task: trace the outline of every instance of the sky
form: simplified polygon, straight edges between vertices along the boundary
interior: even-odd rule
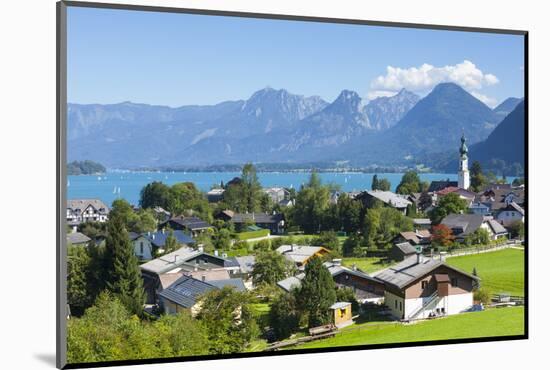
[[[524,89],[523,66],[524,43],[523,36],[374,26],[336,24],[120,10],[68,7],[68,102],[87,104],[95,103],[110,104],[126,101],[171,106],[216,104],[223,101],[246,99],[256,91],[266,87],[283,88],[294,94],[310,96],[317,95],[330,102],[344,89],[353,90],[366,99],[393,95],[403,87],[424,97],[439,82],[455,82],[492,107],[509,97],[522,97]]]

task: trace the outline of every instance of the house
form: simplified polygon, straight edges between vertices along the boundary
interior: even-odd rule
[[[277,204],[284,200],[289,198],[290,194],[288,190],[282,187],[271,187],[269,188],[265,188],[264,187],[263,192],[268,195],[271,200],[274,204]]]
[[[217,217],[226,221],[233,223],[235,226],[236,230],[244,230],[247,225],[254,224],[261,228],[270,230],[271,234],[280,234],[284,233],[284,227],[285,223],[283,214],[279,213],[270,214],[264,213],[237,213],[227,210],[220,213]]]
[[[393,240],[393,243],[401,243],[408,242],[413,245],[427,245],[431,243],[431,234],[429,230],[425,229],[420,229],[422,230],[400,232]]]
[[[282,207],[292,207],[294,205],[294,201],[289,199],[282,199],[278,204]]]
[[[67,237],[67,245],[83,246],[87,246],[88,244],[92,239],[85,235],[79,232],[72,232],[68,234],[67,233],[66,239]]]
[[[215,269],[211,270],[181,271],[174,273],[167,273],[159,275],[159,284],[156,291],[158,297],[160,293],[171,285],[183,276],[189,276],[195,279],[202,281],[223,280],[230,279],[228,271],[224,269]]]
[[[477,214],[450,214],[441,221],[442,224],[448,227],[452,230],[456,240],[463,241],[469,235],[481,228],[487,230],[491,239],[496,240],[506,236],[507,232],[505,228],[493,219],[491,217],[487,217]]]
[[[432,224],[431,220],[428,218],[414,218],[412,219],[414,228],[422,230],[428,230],[431,228]]]
[[[221,257],[208,254],[199,249],[194,249],[187,247],[183,247],[175,251],[167,254],[140,265],[147,299],[146,303],[156,303],[158,298],[157,292],[161,286],[160,276],[164,274],[179,274],[188,275],[192,272],[196,272],[223,269],[227,271],[231,276],[239,271],[239,266],[232,261]]]
[[[160,224],[159,225],[159,231],[167,227],[173,230],[179,230],[186,231],[194,237],[196,237],[203,232],[209,229],[213,228],[213,226],[199,218],[194,216],[177,216],[179,217],[174,217]]]
[[[485,216],[491,214],[491,207],[485,203],[484,203],[477,201],[471,203],[468,209],[469,213],[477,214]]]
[[[385,286],[385,293],[384,302],[395,318],[403,320],[412,320],[444,315],[453,315],[469,310],[473,304],[473,291],[478,286],[479,278],[452,267],[439,260],[425,258],[418,254],[379,272],[374,277],[384,282]]]
[[[70,200],[67,200],[66,220],[69,225],[77,225],[84,222],[106,222],[108,219],[109,209],[100,199],[74,199]]]
[[[510,226],[513,223],[519,221],[524,222],[525,212],[523,208],[513,201],[506,206],[506,207],[498,209],[495,214],[495,218],[498,222],[506,227]]]
[[[221,188],[214,188],[207,192],[207,198],[208,202],[212,203],[216,203],[221,201],[222,199],[223,201],[223,195],[225,191],[225,189]]]
[[[476,201],[486,204],[490,207],[492,215],[494,215],[498,213],[500,209],[508,207],[512,202],[514,202],[523,208],[525,203],[525,190],[521,188],[516,188],[511,190],[507,189],[490,189],[484,192],[476,198]]]
[[[162,230],[164,231],[141,233],[143,234],[129,233],[129,235],[134,247],[134,254],[141,260],[149,260],[153,258],[155,254],[164,252],[166,241],[171,232],[179,246],[193,246],[196,241],[183,231],[181,230],[168,231]]]
[[[417,249],[407,241],[393,244],[389,252],[389,259],[396,261],[402,261],[408,258],[416,255]]]
[[[332,260],[334,261],[324,263],[324,265],[330,272],[337,287],[346,287],[351,288],[354,292],[357,300],[361,302],[377,302],[381,301],[384,295],[384,283],[359,270],[342,266],[339,260]],[[282,289],[289,292],[293,289],[301,287],[301,281],[306,275],[302,272],[294,276],[289,277],[278,282],[277,285]]]
[[[434,192],[434,200],[437,204],[437,201],[443,197],[448,194],[453,193],[458,194],[461,199],[465,200],[468,206],[473,202],[476,197],[476,193],[471,192],[467,190],[457,187],[450,186],[452,187],[447,187],[438,191]]]
[[[182,276],[172,284],[159,293],[159,304],[166,314],[175,314],[183,310],[190,310],[194,317],[200,310],[200,298],[205,294],[212,290],[221,289],[228,286],[233,288],[238,291],[245,291],[245,287],[241,279],[231,279],[204,281],[196,279],[190,276]]]
[[[159,206],[157,206],[153,208],[153,212],[154,212],[158,220],[159,220],[162,222],[164,222],[171,218],[171,213]]]
[[[408,206],[413,203],[405,196],[388,191],[374,190],[368,190],[363,192],[355,198],[362,201],[364,205],[368,206],[373,199],[377,199],[385,205],[396,209],[405,214]]]
[[[275,250],[281,254],[290,261],[294,263],[298,267],[302,267],[306,265],[309,259],[315,256],[321,257],[330,253],[329,250],[321,246],[310,246],[288,245],[282,245]]]
[[[458,181],[451,181],[448,179],[446,180],[432,181],[428,189],[428,193],[434,193],[449,187],[458,187]]]
[[[332,319],[333,323],[336,327],[341,328],[351,325],[353,323],[352,318],[352,308],[351,303],[347,302],[336,302],[328,308],[332,311]]]
[[[238,265],[238,271],[235,272],[233,276],[242,278],[247,281],[251,276],[255,263],[255,256],[249,255],[251,256],[239,256],[228,258],[228,260],[235,261],[235,264]]]

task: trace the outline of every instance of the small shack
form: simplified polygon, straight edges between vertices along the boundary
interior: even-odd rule
[[[336,327],[341,328],[353,324],[352,317],[352,312],[351,303],[347,302],[335,302],[330,308],[333,313],[333,320]]]

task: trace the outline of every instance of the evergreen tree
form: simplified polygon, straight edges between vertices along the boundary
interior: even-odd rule
[[[293,332],[299,328],[300,314],[297,306],[296,295],[291,293],[282,293],[276,297],[271,305],[269,313],[269,318],[270,326],[271,326],[278,341],[289,337]]]
[[[379,185],[378,178],[377,174],[374,174],[372,181],[372,184],[371,189],[374,190],[379,190]]]
[[[136,257],[127,232],[124,226],[123,220],[119,217],[114,217],[109,220],[108,231],[108,236],[106,242],[105,260],[107,272],[106,281],[106,286],[108,290],[119,297],[119,298],[131,312],[136,314],[141,315],[144,302],[144,296],[143,283],[137,257]]]
[[[313,327],[329,323],[331,319],[329,308],[336,300],[335,284],[329,271],[323,264],[320,258],[314,257],[308,261],[305,270],[305,276],[301,283],[297,299],[301,308],[308,314],[308,321],[309,327]]]
[[[94,297],[92,295],[89,288],[89,280],[90,258],[85,247],[69,245],[68,247],[67,270],[67,301],[71,309],[73,315],[79,316],[83,314],[85,309],[89,307],[93,302]]]
[[[166,239],[164,249],[164,253],[170,253],[176,251],[178,248],[178,244],[177,240],[174,235],[174,231],[170,230]]]
[[[385,178],[383,178],[378,180],[378,190],[385,191],[390,191],[391,187],[391,184],[389,180]]]
[[[470,171],[471,178],[470,185],[471,183],[471,188],[474,192],[478,192],[484,189],[481,188],[487,183],[487,180],[483,174],[482,168],[480,162],[476,161],[475,160],[472,164]]]

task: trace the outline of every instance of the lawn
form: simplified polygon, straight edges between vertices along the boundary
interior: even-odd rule
[[[450,257],[445,261],[450,265],[456,267],[471,274],[475,266],[477,274],[481,279],[481,285],[493,293],[500,293],[504,292],[519,296],[524,296],[524,251],[517,249],[506,249],[501,251],[483,253],[472,255],[456,257]]]
[[[343,265],[351,268],[354,263],[357,268],[367,273],[372,273],[378,271],[387,267],[392,263],[390,262],[386,262],[384,259],[376,257],[354,258],[343,258],[342,263]]]
[[[512,307],[510,308],[490,309],[486,311],[467,313],[407,325],[396,323],[379,323],[378,325],[370,323],[350,326],[339,331],[335,337],[303,344],[293,348],[321,348],[341,346],[427,341],[432,340],[458,339],[514,335],[524,335],[524,307]]]

